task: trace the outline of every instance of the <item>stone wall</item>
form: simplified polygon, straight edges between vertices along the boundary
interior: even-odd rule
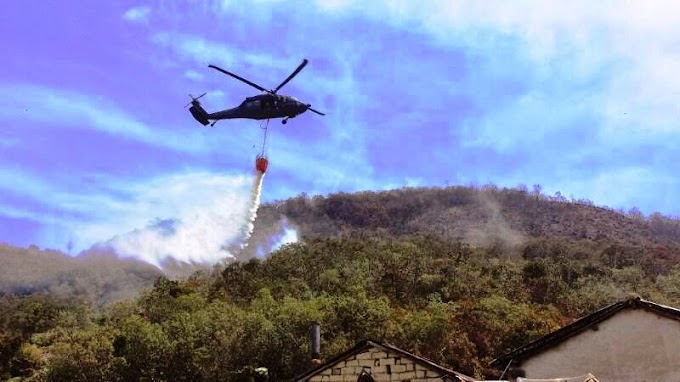
[[[377,348],[370,348],[364,352],[348,357],[320,372],[309,379],[310,382],[356,382],[359,375],[364,370],[372,376],[376,382],[385,381],[420,382],[442,382],[441,374],[434,370],[425,367],[414,362],[411,358],[398,354],[389,353]],[[455,376],[451,378],[455,381]]]

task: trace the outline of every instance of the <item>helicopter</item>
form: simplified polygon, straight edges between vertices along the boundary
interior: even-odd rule
[[[259,120],[278,118],[282,118],[282,124],[286,124],[288,120],[297,116],[309,110],[322,116],[326,115],[312,108],[310,104],[306,104],[291,96],[276,94],[279,90],[298,74],[308,63],[308,59],[303,59],[302,63],[280,84],[276,88],[269,90],[257,84],[212,64],[207,66],[228,75],[245,83],[263,92],[262,94],[248,97],[237,107],[220,111],[209,113],[201,106],[199,99],[207,94],[206,93],[194,98],[190,93],[191,101],[185,107],[191,106],[189,110],[193,117],[204,126],[209,124],[213,127],[218,120],[241,118]]]

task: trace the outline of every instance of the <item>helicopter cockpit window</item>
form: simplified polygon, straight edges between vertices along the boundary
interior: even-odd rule
[[[259,100],[247,100],[243,102],[242,105],[243,106],[247,108],[259,108],[261,107],[260,102]]]

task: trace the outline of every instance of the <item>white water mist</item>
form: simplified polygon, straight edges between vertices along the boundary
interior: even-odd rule
[[[255,177],[251,193],[251,197],[249,205],[248,214],[248,220],[244,226],[242,232],[243,232],[243,236],[241,248],[245,248],[252,233],[254,229],[254,223],[257,216],[257,212],[259,208],[260,203],[263,180],[265,173],[256,170],[256,177]]]

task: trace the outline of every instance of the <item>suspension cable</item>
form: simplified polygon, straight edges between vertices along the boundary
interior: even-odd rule
[[[269,119],[268,119],[260,125],[263,130],[263,139],[262,148],[260,156],[264,157],[265,148],[266,144],[268,129],[268,127]],[[264,124],[264,127],[262,127],[262,124]]]

